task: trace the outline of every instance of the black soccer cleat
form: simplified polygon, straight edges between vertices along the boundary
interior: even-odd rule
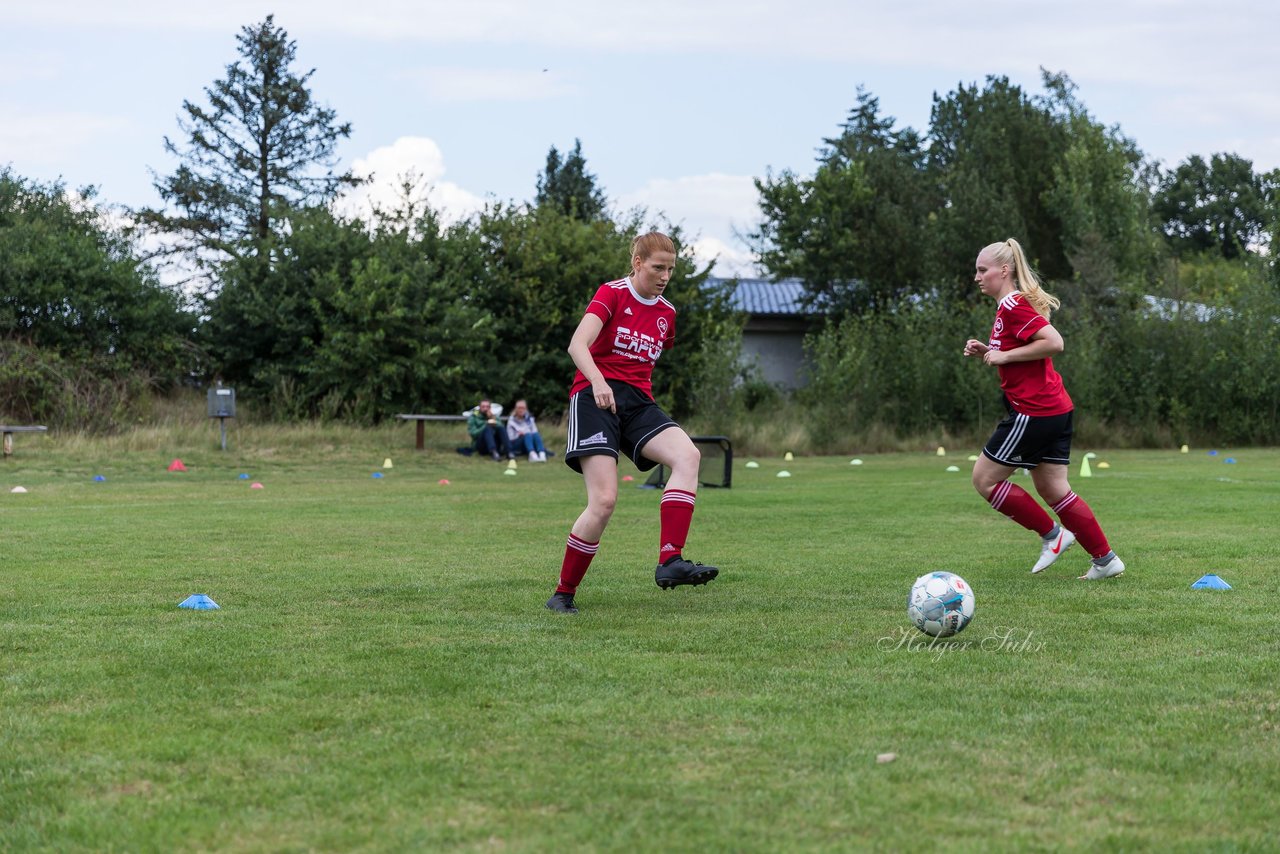
[[[557,592],[547,601],[545,607],[554,612],[562,614],[577,614],[578,610],[575,606],[572,594]]]
[[[682,557],[676,555],[655,568],[655,582],[660,588],[668,590],[681,585],[704,585],[718,576],[718,568],[688,561]]]

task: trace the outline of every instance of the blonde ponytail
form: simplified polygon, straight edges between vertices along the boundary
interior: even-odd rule
[[[1009,266],[1013,270],[1015,287],[1039,314],[1048,319],[1052,311],[1060,307],[1060,301],[1042,288],[1038,278],[1032,269],[1020,244],[1012,237],[1003,242],[992,244],[985,249],[992,255],[997,264]]]

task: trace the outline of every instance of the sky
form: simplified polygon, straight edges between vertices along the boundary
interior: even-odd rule
[[[786,171],[811,176],[824,138],[836,136],[863,86],[898,125],[927,132],[933,98],[998,75],[1041,95],[1041,69],[1068,74],[1093,118],[1122,132],[1151,158],[1172,167],[1194,154],[1234,153],[1252,160],[1257,171],[1280,168],[1280,3],[1267,0],[1083,0],[1065,3],[1036,0],[658,0],[629,4],[569,0],[309,0],[190,2],[175,1],[0,0],[0,164],[23,178],[97,188],[99,201],[123,207],[158,205],[154,176],[171,174],[177,162],[164,152],[164,139],[183,140],[178,121],[184,100],[205,105],[204,90],[238,60],[236,33],[271,16],[297,44],[296,72],[309,72],[312,97],[354,128],[337,150],[341,166],[375,178],[363,194],[385,202],[405,174],[427,182],[431,202],[453,220],[490,203],[531,200],[551,146],[565,153],[580,139],[588,169],[618,212],[642,208],[680,226],[721,276],[757,273],[747,236],[760,216],[754,180]]]

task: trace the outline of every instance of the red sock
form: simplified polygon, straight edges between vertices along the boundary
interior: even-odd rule
[[[695,504],[695,493],[669,487],[664,493],[660,505],[660,544],[659,563],[681,555],[687,539]]]
[[[1032,496],[1020,487],[1006,480],[997,484],[988,500],[992,507],[1018,524],[1043,536],[1053,529],[1054,523],[1052,519]]]
[[[1075,535],[1082,546],[1095,558],[1102,557],[1111,551],[1108,541],[1088,504],[1073,492],[1069,493],[1053,507],[1063,525]]]
[[[593,558],[598,550],[599,542],[591,543],[581,539],[570,533],[567,543],[561,571],[559,584],[556,589],[556,593],[564,593],[573,594],[582,580]]]

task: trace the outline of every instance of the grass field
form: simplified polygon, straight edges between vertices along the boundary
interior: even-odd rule
[[[662,592],[653,584],[659,493],[625,484],[606,539],[577,598],[582,614],[559,618],[541,607],[554,586],[569,524],[583,505],[582,483],[560,463],[521,465],[513,478],[491,462],[409,450],[411,428],[335,435],[322,430],[261,441],[238,433],[225,454],[202,433],[184,443],[20,438],[16,455],[0,467],[0,850],[643,850],[789,851],[882,849],[1274,850],[1280,776],[1280,646],[1275,536],[1280,510],[1280,451],[1100,452],[1091,480],[1073,478],[1130,570],[1112,582],[1077,582],[1087,560],[1078,547],[1042,576],[1029,576],[1038,541],[983,504],[968,485],[968,451],[849,458],[760,459],[758,470],[736,464],[732,490],[702,490],[687,555],[723,568],[712,585]],[[932,645],[907,625],[905,596],[916,575],[938,567],[961,573],[977,591],[977,617],[961,636]],[[1232,591],[1192,591],[1189,584],[1210,571],[1232,583]],[[211,595],[220,611],[177,608],[193,592]],[[164,470],[179,455],[189,471]]]

